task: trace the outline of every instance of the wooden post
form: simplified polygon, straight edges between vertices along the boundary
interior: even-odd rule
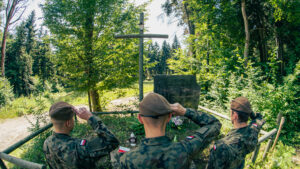
[[[281,132],[281,130],[285,121],[285,118],[283,117],[282,116],[279,128],[274,142],[272,147],[272,151],[273,151],[278,140],[279,136]]]
[[[261,144],[258,144],[255,149],[251,159],[253,164],[254,163],[255,163],[256,160],[258,155]]]
[[[23,168],[34,169],[46,169],[46,166],[44,165],[39,164],[24,160],[11,156],[2,152],[0,152],[0,158],[5,159],[5,160],[10,162],[14,164]]]
[[[140,37],[139,46],[139,101],[142,101],[143,97],[143,37]],[[144,13],[140,13],[140,21],[139,26],[140,24],[140,30],[139,34],[142,35],[143,35],[144,29]]]
[[[264,161],[270,148],[271,148],[271,145],[273,141],[272,142],[272,138],[270,138],[267,144],[267,146],[264,152],[263,156],[262,161]]]

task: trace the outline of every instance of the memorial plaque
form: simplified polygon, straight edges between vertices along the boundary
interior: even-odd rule
[[[200,92],[200,88],[196,81],[196,77],[193,75],[156,75],[154,78],[154,92],[160,94],[166,98],[170,103],[175,103],[177,102],[181,104],[185,107],[192,108],[197,110],[198,105],[199,101]]]

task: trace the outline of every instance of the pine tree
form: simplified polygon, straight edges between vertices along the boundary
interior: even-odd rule
[[[6,66],[6,76],[9,80],[11,84],[13,87],[14,92],[17,96],[24,95],[26,96],[33,92],[33,81],[31,77],[32,71],[32,60],[31,56],[27,54],[25,45],[26,43],[26,35],[27,35],[25,27],[26,23],[24,22],[19,26],[17,27],[17,31],[15,40],[14,41],[9,47],[7,51]]]
[[[167,62],[167,58],[168,60],[171,56],[171,48],[169,44],[169,42],[168,44],[165,40],[162,45],[161,54],[160,69],[160,73],[162,74],[166,74],[168,69]]]
[[[176,50],[180,48],[181,48],[180,43],[178,40],[177,36],[175,35],[172,45],[172,53],[176,52],[174,51]]]
[[[31,53],[35,43],[35,34],[36,36],[35,32],[36,32],[34,28],[35,26],[35,13],[33,10],[31,14],[26,21],[25,28],[26,34],[26,38],[25,47],[27,54],[30,54]]]

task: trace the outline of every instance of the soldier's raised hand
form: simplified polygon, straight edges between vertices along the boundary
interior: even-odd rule
[[[174,103],[176,104],[170,104],[170,107],[173,112],[173,115],[178,116],[183,116],[186,112],[186,108],[185,108],[181,105],[178,103]]]
[[[83,107],[84,108],[80,108],[76,111],[76,115],[80,118],[86,120],[88,120],[92,115],[92,113],[85,108]]]

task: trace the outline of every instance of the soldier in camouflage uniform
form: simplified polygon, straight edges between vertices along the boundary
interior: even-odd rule
[[[215,142],[213,146],[210,151],[210,156],[208,164],[206,169],[240,169],[244,168],[244,161],[246,155],[254,150],[257,144],[258,140],[258,135],[260,130],[262,126],[265,122],[262,117],[259,113],[253,113],[251,106],[247,98],[243,97],[239,97],[231,101],[231,120],[233,124],[234,128],[223,138]],[[247,122],[250,115],[252,120],[248,126]]]
[[[95,168],[95,163],[99,158],[107,155],[119,145],[119,143],[115,136],[110,132],[98,117],[94,116],[88,111],[84,108],[76,109],[71,105],[67,103],[63,102],[58,102],[51,106],[49,113],[54,129],[53,135],[50,136],[45,140],[43,148],[46,158],[46,160],[51,169],[68,169],[91,168]],[[75,112],[78,117],[82,119],[87,120],[97,134],[97,137],[90,140],[81,139],[73,138],[69,135],[72,130],[74,126],[74,117]]]
[[[218,135],[221,127],[221,124],[217,118],[205,113],[199,113],[191,109],[182,107],[180,104],[169,104],[167,100],[161,95],[154,93],[149,93],[142,101],[139,105],[139,112],[138,119],[144,126],[146,138],[142,140],[136,149],[119,155],[118,168],[135,169],[169,168],[172,169],[188,169],[193,155],[201,151],[211,142],[214,137]],[[196,130],[194,134],[187,137],[184,141],[173,143],[165,134],[166,124],[170,121],[172,114],[176,116],[185,116],[200,126],[200,129]]]

